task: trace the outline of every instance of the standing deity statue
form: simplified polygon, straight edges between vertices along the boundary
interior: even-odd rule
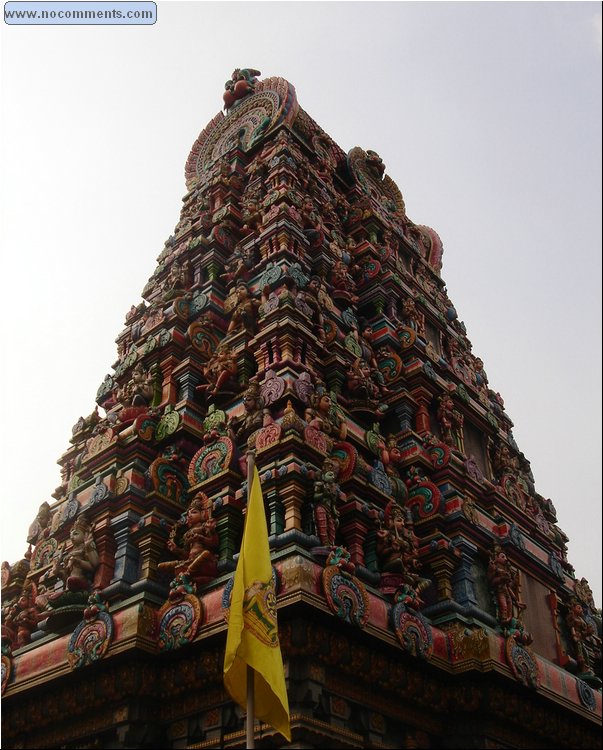
[[[323,308],[319,298],[322,286],[322,281],[319,276],[314,275],[309,280],[306,286],[299,290],[291,278],[286,281],[288,288],[294,290],[295,298],[306,305],[310,313],[317,337],[319,341],[324,343],[325,339],[325,334]]]
[[[258,310],[262,303],[252,295],[247,284],[243,281],[239,281],[236,286],[236,301],[226,335],[236,333],[242,330],[251,334],[255,333],[257,325]]]
[[[336,532],[339,524],[338,504],[341,492],[336,481],[339,470],[339,464],[333,459],[325,458],[321,471],[314,481],[313,495],[314,505],[314,516],[316,531],[322,546],[331,547],[335,545]]]
[[[520,624],[521,613],[527,606],[520,601],[519,594],[519,571],[510,562],[500,545],[495,545],[490,557],[487,573],[488,581],[492,587],[495,599],[498,621],[504,630],[516,630]]]
[[[357,289],[357,284],[343,260],[336,260],[330,272],[330,282],[333,288],[333,297],[336,299],[342,299],[354,304],[358,302]]]
[[[38,623],[42,616],[35,605],[34,596],[31,589],[25,588],[13,603],[3,609],[2,635],[3,641],[7,640],[13,648],[20,648],[30,643],[31,639],[31,634],[37,627]]]
[[[440,425],[442,441],[453,448],[459,448],[461,443],[461,439],[463,423],[463,416],[455,407],[454,402],[449,394],[445,394],[439,397],[439,404],[437,413],[437,417]]]
[[[366,360],[357,358],[348,372],[347,377],[347,387],[353,398],[362,401],[378,401],[381,391],[379,383],[375,378],[375,374]]]
[[[587,618],[583,606],[576,598],[572,597],[567,615],[565,619],[568,629],[570,638],[574,647],[579,674],[593,674],[591,654],[600,659],[601,655],[601,640],[592,621]]]

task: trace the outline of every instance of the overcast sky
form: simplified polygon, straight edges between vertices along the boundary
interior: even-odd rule
[[[444,241],[443,277],[477,355],[483,359],[491,387],[503,395],[517,444],[531,462],[538,492],[553,499],[562,529],[570,536],[569,557],[579,577],[587,577],[601,606],[601,3],[425,3],[162,2],[155,26],[2,27],[2,298],[4,302],[1,381],[1,558],[14,562],[25,552],[27,528],[60,480],[57,460],[67,447],[73,423],[93,410],[96,390],[116,359],[115,338],[155,267],[157,257],[177,222],[184,186],[184,164],[197,135],[222,106],[223,86],[234,67],[256,67],[265,76],[283,76],[295,86],[300,104],[346,151],[357,145],[378,151],[403,194],[410,219],[434,228]]]

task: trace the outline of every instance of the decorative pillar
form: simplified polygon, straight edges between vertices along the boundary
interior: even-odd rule
[[[340,525],[340,532],[343,537],[346,547],[350,554],[351,561],[356,565],[365,567],[364,544],[368,531],[368,518],[357,511],[357,503],[354,501],[341,506],[339,509],[341,517],[345,518],[345,522]]]
[[[112,574],[114,574],[114,565],[115,547],[116,541],[112,532],[112,522],[109,520],[108,511],[102,517],[96,520],[94,524],[93,535],[99,557],[99,564],[94,576],[94,588],[105,588],[109,583]]]
[[[452,583],[455,601],[464,606],[477,606],[478,604],[472,570],[473,560],[477,552],[477,547],[462,537],[454,537],[453,541],[455,548],[460,554],[460,558],[458,561],[458,567],[452,578]]]
[[[551,590],[546,598],[550,609],[553,626],[555,633],[555,642],[557,654],[557,662],[561,667],[565,667],[570,660],[562,644],[561,633],[558,618],[558,599],[556,593]]]
[[[230,504],[224,504],[214,510],[214,517],[216,520],[216,526],[220,541],[219,556],[219,562],[232,560],[235,553],[239,551],[243,524],[243,516],[240,508]]]
[[[141,579],[155,582],[159,579],[158,568],[158,562],[165,551],[168,534],[168,528],[166,522],[153,514],[149,514],[140,520],[130,539],[137,544],[140,561],[139,566]]]
[[[405,433],[413,430],[412,422],[414,410],[414,408],[412,404],[408,401],[403,401],[400,403],[396,404],[394,408],[397,419],[398,417],[401,432]]]
[[[114,574],[110,584],[122,583],[131,584],[138,580],[139,575],[138,562],[138,551],[131,537],[130,532],[131,527],[138,522],[140,518],[137,514],[130,510],[116,516],[112,519],[111,524],[116,544]]]
[[[177,401],[194,401],[195,397],[195,387],[201,382],[201,378],[197,373],[190,369],[178,376],[178,390]]]
[[[452,577],[458,567],[461,557],[461,553],[452,545],[448,539],[438,535],[439,538],[434,538],[429,544],[428,550],[420,557],[422,565],[429,565],[434,573],[438,596],[439,601],[454,600],[453,592]]]
[[[412,396],[416,401],[418,405],[415,415],[415,431],[422,435],[432,432],[428,407],[432,399],[432,395],[430,391],[421,387],[413,390],[412,392]]]

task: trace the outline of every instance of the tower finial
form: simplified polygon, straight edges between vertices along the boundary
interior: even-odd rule
[[[257,80],[257,76],[261,75],[260,71],[250,68],[245,68],[241,69],[237,68],[231,73],[231,78],[225,84],[225,91],[223,96],[225,109],[228,110],[236,101],[245,97],[254,92]]]

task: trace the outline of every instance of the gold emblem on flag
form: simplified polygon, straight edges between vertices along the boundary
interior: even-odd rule
[[[276,597],[274,581],[271,580],[267,582],[255,581],[246,589],[243,602],[244,620],[244,627],[250,631],[260,642],[274,648],[279,646],[277,622]]]

